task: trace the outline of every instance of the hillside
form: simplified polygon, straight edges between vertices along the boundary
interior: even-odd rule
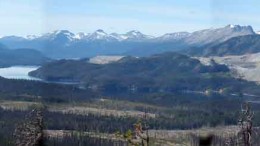
[[[141,93],[164,92],[190,91],[200,91],[204,92],[205,90],[210,89],[217,91],[221,89],[225,89],[236,92],[242,92],[243,89],[248,90],[246,89],[252,90],[256,87],[253,83],[237,80],[230,75],[229,70],[225,65],[220,65],[212,61],[210,66],[203,65],[197,60],[184,55],[173,53],[166,53],[164,54],[154,55],[150,57],[137,58],[131,57],[125,57],[117,62],[106,64],[91,64],[84,60],[62,60],[46,64],[37,70],[30,73],[29,75],[50,81],[79,81],[86,86],[84,87],[111,93],[136,92]],[[251,85],[252,89],[248,89]]]
[[[233,76],[236,77],[242,78],[249,81],[254,81],[259,83],[260,81],[260,73],[259,75],[260,67],[260,53],[253,53],[255,54],[238,55],[234,55],[218,56],[211,56],[210,58],[206,57],[198,57],[198,58],[202,63],[206,64],[211,60],[209,59],[213,59],[218,63],[227,65],[232,71]]]
[[[6,46],[0,43],[0,49],[6,49]]]
[[[206,56],[216,56],[235,55],[240,55],[256,53],[260,52],[260,35],[247,35],[245,36],[241,36],[232,38],[226,41],[216,45],[209,44],[208,46],[202,46],[204,47],[190,49],[186,52],[191,55]]]
[[[0,67],[5,67],[19,65],[40,65],[49,61],[50,61],[50,59],[44,56],[41,52],[31,49],[18,49],[14,50],[4,49],[0,49]]]

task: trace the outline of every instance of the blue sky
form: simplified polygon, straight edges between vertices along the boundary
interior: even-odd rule
[[[65,29],[74,32],[92,32],[98,29],[102,29],[109,33],[112,32],[124,33],[131,30],[138,30],[144,33],[152,35],[160,35],[169,32],[188,31],[190,32],[206,28],[221,27],[229,24],[252,25],[256,31],[260,30],[260,0],[0,0],[0,36],[11,35],[18,35],[23,36],[33,34],[37,35],[59,29]]]

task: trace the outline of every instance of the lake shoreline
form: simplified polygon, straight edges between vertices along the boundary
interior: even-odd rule
[[[80,83],[81,82],[72,81],[74,82],[68,81],[51,81],[45,80],[31,76],[30,77],[29,72],[36,70],[41,66],[11,66],[9,67],[4,67],[0,68],[0,77],[2,77],[6,79],[11,79],[28,80],[37,81],[45,83],[61,84],[68,85],[79,85]]]
[[[32,77],[28,75],[29,73],[30,72],[39,68],[41,66],[33,66],[29,65],[31,66],[12,66],[8,67],[0,68],[0,76],[7,79],[19,79],[36,80],[41,80],[41,79],[33,77]]]

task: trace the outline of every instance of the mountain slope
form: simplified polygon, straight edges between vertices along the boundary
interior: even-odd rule
[[[29,41],[25,38],[16,36],[7,36],[0,38],[0,43],[6,46],[11,49],[15,49],[20,47],[18,46],[24,46],[24,44],[25,44]]]
[[[232,71],[232,73],[234,77],[238,77],[249,81],[252,81],[260,83],[260,73],[259,75],[260,69],[260,53],[253,53],[255,54],[238,55],[234,55],[218,56],[204,57],[195,57],[198,58],[202,63],[206,64],[208,63],[210,59],[214,59],[217,63],[227,65]]]
[[[5,67],[17,65],[40,65],[49,61],[50,61],[50,59],[46,57],[41,53],[38,51],[30,49],[17,49],[13,50],[5,49],[0,49],[0,67]]]
[[[0,43],[0,50],[2,49],[6,49],[8,48],[4,45]]]
[[[155,38],[156,40],[161,41],[165,41],[176,40],[180,40],[188,37],[192,34],[188,32],[177,32],[175,33],[166,33],[165,35]]]
[[[233,37],[247,35],[251,35],[255,34],[251,26],[245,26],[233,25],[229,25],[227,26],[222,28],[212,29],[207,29],[199,31],[193,32],[189,37],[185,38],[185,42],[188,44],[198,46],[200,46],[212,43],[216,44],[227,40]]]
[[[242,55],[247,54],[256,53],[260,52],[260,35],[248,35],[244,36],[241,36],[232,38],[226,41],[216,45],[211,46],[206,46],[196,49],[191,49],[189,50],[189,54],[193,55],[206,56],[215,56],[234,55]]]

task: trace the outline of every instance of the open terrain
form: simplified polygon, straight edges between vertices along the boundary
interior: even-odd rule
[[[232,71],[234,73],[232,73],[234,77],[241,78],[249,81],[260,82],[260,73],[259,75],[260,69],[260,54],[258,53],[254,53],[256,54],[237,55],[230,55],[221,57],[217,56],[205,57],[198,57],[198,58],[201,62],[205,64],[209,64],[210,60],[213,59],[218,63],[227,65]]]

